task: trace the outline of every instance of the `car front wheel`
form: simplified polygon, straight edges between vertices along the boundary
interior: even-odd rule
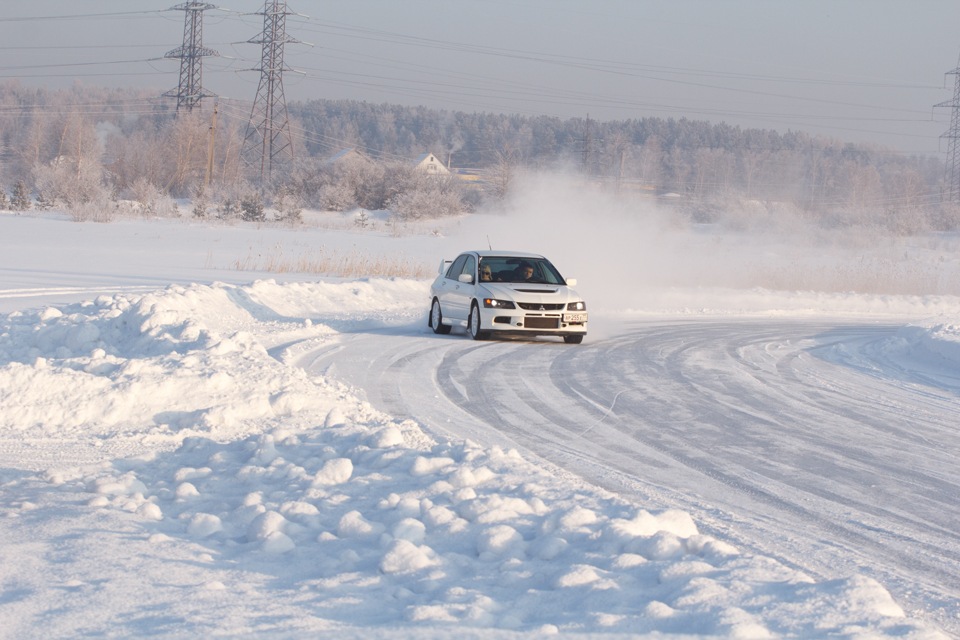
[[[488,333],[480,330],[481,322],[479,308],[476,302],[474,302],[471,308],[468,325],[468,330],[471,337],[475,340],[484,340],[487,336]]]
[[[578,334],[576,335],[568,335],[563,337],[565,343],[570,344],[578,344],[582,343],[584,336],[583,334]]]
[[[435,334],[448,334],[451,330],[451,326],[442,324],[442,314],[439,301],[438,299],[434,298],[431,308],[430,319],[430,326]]]

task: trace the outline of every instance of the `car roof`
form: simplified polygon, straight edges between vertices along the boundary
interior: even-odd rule
[[[492,257],[513,257],[543,259],[544,256],[534,253],[529,252],[507,251],[481,250],[465,252],[463,253],[475,253],[479,258]]]

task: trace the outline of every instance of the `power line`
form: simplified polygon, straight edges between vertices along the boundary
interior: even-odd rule
[[[817,102],[824,106],[848,108],[848,112],[869,110],[882,117],[860,117],[840,114],[823,115],[726,108],[718,103],[635,99],[602,93],[548,87],[444,70],[438,65],[407,65],[408,72],[388,76],[344,71],[313,69],[314,73],[304,76],[309,80],[355,87],[382,95],[399,94],[426,101],[441,99],[470,108],[543,115],[544,109],[558,111],[560,107],[594,112],[598,109],[638,110],[642,113],[696,114],[712,118],[747,118],[779,127],[815,127],[834,131],[884,135],[931,140],[937,136],[906,133],[901,126],[898,131],[877,131],[878,127],[843,126],[849,121],[907,123],[930,122],[918,116],[928,113],[910,109],[893,109],[881,99],[868,103],[841,100],[818,100],[789,91],[766,91],[770,84],[866,87],[880,89],[934,89],[926,86],[876,79],[869,80],[803,77],[803,71],[780,76],[721,71],[691,67],[641,64],[595,57],[581,57],[426,38],[305,18],[297,23],[299,28],[359,40],[365,46],[370,42],[430,49],[434,52],[449,52],[491,57],[654,81],[787,100],[795,106],[790,111],[802,111],[795,104]],[[11,18],[0,18],[0,22],[72,20],[154,16],[174,9],[159,11],[139,11]],[[343,48],[324,51],[324,59],[332,60],[359,61],[402,70],[395,59],[374,59],[361,53],[351,54]],[[120,61],[10,67],[19,70],[120,65]],[[249,15],[264,15],[264,11],[255,14],[231,12],[217,19],[235,21]],[[228,65],[214,64],[206,71],[221,72],[230,70]],[[419,80],[412,76],[417,72],[431,74],[432,80]],[[92,77],[104,75],[95,73],[76,73],[70,77]],[[732,86],[742,81],[752,83],[754,88]],[[126,61],[150,65],[155,59]],[[259,67],[262,82],[264,66],[262,59]],[[59,75],[43,74],[35,77],[52,78]],[[31,77],[25,73],[5,77]]]
[[[137,16],[142,16],[162,13],[167,10],[152,10],[149,11],[115,12],[103,13],[81,14],[55,15],[49,16],[0,17],[0,23],[7,22],[40,22],[50,20],[72,20],[94,18],[114,17]]]

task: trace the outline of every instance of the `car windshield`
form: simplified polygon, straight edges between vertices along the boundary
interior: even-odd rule
[[[563,284],[564,280],[554,266],[546,258],[522,257],[507,257],[492,256],[481,258],[479,267],[480,281],[487,281],[513,283],[530,283]]]

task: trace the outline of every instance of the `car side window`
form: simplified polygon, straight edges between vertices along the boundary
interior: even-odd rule
[[[458,257],[451,265],[445,275],[446,278],[456,280],[462,271],[467,258],[471,256],[465,254]]]

